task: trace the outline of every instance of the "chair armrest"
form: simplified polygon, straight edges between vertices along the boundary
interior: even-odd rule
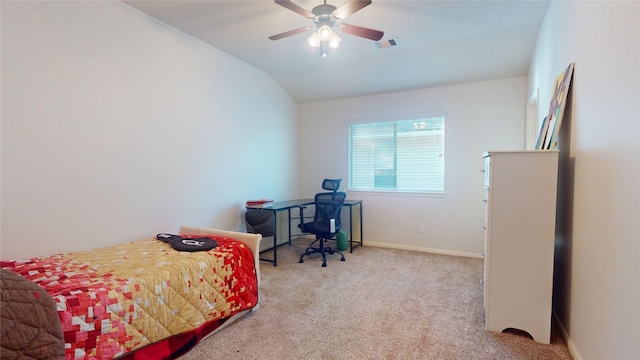
[[[306,209],[308,204],[300,204],[295,206],[298,207],[300,212],[300,218],[303,223],[304,215],[304,209]]]
[[[300,212],[300,216],[299,217],[300,223],[298,224],[298,228],[300,229],[302,233],[309,233],[311,232],[310,227],[304,225],[309,223],[305,220],[304,208],[305,209],[306,209],[311,205],[315,205],[314,201],[313,203],[301,204],[297,205],[298,208]],[[313,216],[308,216],[308,219],[313,219]],[[312,224],[312,221],[308,222]]]

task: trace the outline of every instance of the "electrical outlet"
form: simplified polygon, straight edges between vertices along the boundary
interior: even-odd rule
[[[424,231],[424,224],[420,223],[418,223],[417,226],[417,232],[419,233],[423,233]]]

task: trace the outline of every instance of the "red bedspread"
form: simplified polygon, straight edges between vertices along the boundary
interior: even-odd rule
[[[2,261],[0,266],[19,274],[41,286],[54,298],[65,335],[65,359],[111,359],[116,357],[157,359],[172,358],[183,353],[234,314],[256,306],[258,298],[256,273],[252,253],[242,242],[223,237],[210,237],[219,243],[213,250],[197,252],[180,252],[171,248],[169,244],[156,240],[143,240],[96,250],[57,255],[46,258],[36,258],[24,261]]]

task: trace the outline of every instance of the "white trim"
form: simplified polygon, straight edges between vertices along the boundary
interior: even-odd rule
[[[555,311],[552,311],[552,315],[554,320],[559,327],[561,331],[562,336],[573,359],[576,360],[582,360],[582,358],[579,353],[575,345],[570,338],[563,325],[559,319]]]
[[[409,250],[414,251],[431,253],[443,255],[456,256],[462,257],[477,258],[482,259],[482,255],[478,253],[472,253],[439,249],[410,246],[403,245],[373,242],[367,241],[366,244],[368,246],[404,250]]]
[[[357,124],[375,123],[382,122],[390,122],[408,120],[424,119],[435,118],[442,118],[447,119],[447,112],[443,111],[428,111],[426,112],[422,112],[403,114],[392,114],[381,116],[375,116],[369,117],[348,119],[345,123],[347,126]]]

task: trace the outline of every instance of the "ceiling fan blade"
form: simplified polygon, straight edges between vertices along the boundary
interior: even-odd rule
[[[350,15],[371,4],[373,2],[370,0],[350,0],[345,3],[335,10],[333,12],[333,16],[339,19],[344,19]]]
[[[381,39],[384,35],[384,32],[382,31],[372,29],[348,24],[340,24],[340,30],[345,33],[377,41]]]
[[[286,8],[299,14],[307,18],[312,19],[316,16],[311,12],[293,3],[289,0],[274,0],[275,3]]]
[[[268,38],[272,40],[277,40],[290,36],[305,32],[314,27],[307,26],[309,27],[304,27],[295,29],[271,36]]]

